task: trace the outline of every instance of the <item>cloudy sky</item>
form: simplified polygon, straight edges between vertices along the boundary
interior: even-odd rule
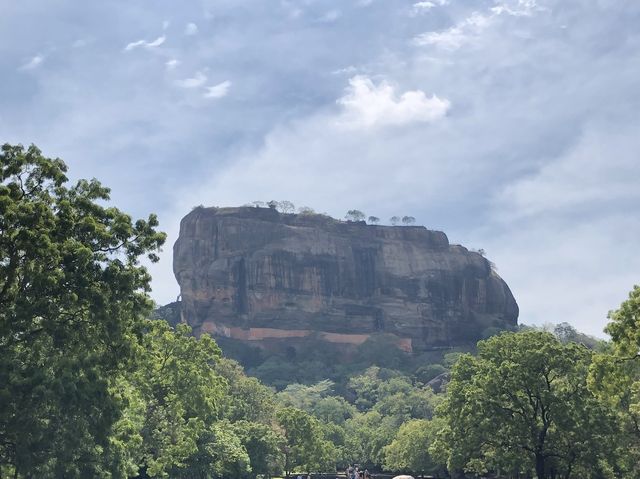
[[[410,214],[427,227],[445,231],[452,242],[485,250],[511,288],[521,307],[522,323],[569,322],[586,332],[600,336],[609,310],[617,307],[640,277],[640,3],[636,0],[235,0],[113,0],[98,2],[63,0],[0,0],[0,142],[36,144],[49,156],[63,157],[73,178],[96,177],[112,188],[114,204],[139,217],[156,211],[170,237],[161,264],[153,266],[155,300],[164,304],[179,294],[171,269],[171,249],[180,219],[195,205],[237,205],[255,200],[286,199],[341,218],[352,207],[382,218]]]

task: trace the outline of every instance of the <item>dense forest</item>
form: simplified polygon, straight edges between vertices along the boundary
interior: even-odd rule
[[[303,358],[261,357],[259,351],[224,349],[244,364],[222,354],[219,345],[208,336],[194,337],[187,325],[169,323],[153,314],[149,274],[140,262],[144,257],[156,262],[165,238],[154,215],[139,221],[109,204],[109,190],[94,179],[69,183],[63,161],[45,157],[36,147],[3,145],[0,161],[0,477],[21,478],[256,478],[294,473],[333,472],[357,463],[362,469],[431,475],[436,477],[567,478],[640,478],[640,286],[632,289],[628,300],[610,314],[609,342],[583,336],[565,322],[553,327],[491,333],[471,351],[437,351],[411,357],[381,342],[362,345],[351,364],[339,365],[313,352]]]

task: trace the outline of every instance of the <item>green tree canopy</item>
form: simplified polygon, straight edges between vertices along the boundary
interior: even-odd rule
[[[256,378],[247,376],[238,362],[227,358],[221,358],[214,363],[213,367],[217,373],[228,382],[228,392],[221,398],[220,407],[222,417],[232,422],[241,420],[267,424],[271,423],[275,416],[275,398],[274,391],[260,383]]]
[[[142,337],[135,363],[123,380],[133,388],[140,399],[133,410],[127,410],[123,418],[127,422],[133,417],[142,418],[139,432],[142,445],[131,452],[139,468],[151,477],[164,476],[171,470],[176,470],[199,461],[190,458],[208,447],[208,443],[222,433],[231,434],[215,423],[220,414],[220,403],[226,391],[226,381],[215,372],[213,365],[220,356],[220,350],[207,334],[198,339],[191,335],[191,329],[186,325],[180,323],[174,331],[166,322],[147,320],[145,324],[145,333]]]
[[[0,357],[0,462],[11,465],[18,475],[34,477],[97,477],[111,428],[119,416],[119,404],[111,389],[116,373],[132,358],[139,321],[148,316],[152,307],[148,296],[150,277],[137,260],[146,255],[153,261],[166,236],[155,231],[158,221],[153,214],[146,220],[132,221],[130,216],[107,204],[110,190],[95,180],[81,180],[72,186],[68,184],[64,161],[45,157],[35,145],[28,148],[4,144],[0,152]]]
[[[348,211],[344,218],[348,220],[349,221],[362,221],[366,218],[365,214],[361,211],[356,209],[353,209]]]
[[[590,377],[590,386],[601,399],[615,408],[620,419],[619,446],[623,452],[620,456],[627,460],[623,465],[629,477],[640,477],[640,286],[635,286],[618,310],[609,313],[610,322],[605,331],[612,336],[612,344],[609,350],[597,355],[591,368]]]
[[[401,426],[391,444],[384,448],[384,455],[385,459],[384,463],[386,470],[421,474],[430,473],[440,473],[443,469],[441,465],[432,458],[429,452],[429,448],[440,425],[436,422],[422,419],[407,421]]]
[[[335,468],[335,451],[332,443],[325,439],[323,429],[320,422],[314,417],[302,410],[290,407],[286,407],[277,412],[277,419],[283,430],[286,443],[284,448],[286,457],[285,472],[298,471],[304,472],[319,471],[327,471]]]
[[[444,452],[451,470],[461,469],[478,472],[530,473],[533,469],[539,479],[549,478],[552,472],[567,477],[581,472],[583,477],[597,477],[606,462],[613,429],[611,414],[587,389],[587,373],[592,353],[584,346],[573,343],[563,345],[550,333],[532,332],[502,334],[478,343],[478,356],[462,355],[453,369],[447,397],[440,411],[446,424],[432,450]]]

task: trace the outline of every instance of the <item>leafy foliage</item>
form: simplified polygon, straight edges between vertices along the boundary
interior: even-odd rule
[[[285,449],[285,471],[289,472],[294,471],[310,472],[315,471],[330,471],[334,466],[334,445],[329,441],[325,440],[323,430],[319,421],[308,413],[296,408],[288,407],[278,410],[277,417],[278,421],[283,429],[286,442]]]
[[[363,221],[366,217],[364,213],[360,210],[352,209],[353,210],[349,210],[345,216],[345,220],[357,222],[355,221]]]
[[[437,422],[421,419],[415,419],[403,423],[392,442],[384,448],[385,466],[388,470],[408,472],[431,473],[437,474],[443,471],[443,466],[430,455],[429,449],[437,431],[443,426]]]
[[[605,331],[611,335],[613,342],[609,348],[596,356],[590,371],[590,386],[602,400],[614,408],[618,416],[620,428],[618,435],[620,455],[624,459],[622,468],[628,477],[640,477],[640,310],[640,286],[635,286],[618,310],[609,313],[610,322]]]
[[[583,477],[596,477],[607,457],[605,445],[610,443],[614,427],[610,411],[595,399],[587,388],[587,373],[592,353],[584,347],[574,343],[564,345],[549,333],[533,332],[503,334],[478,343],[478,357],[462,355],[454,367],[447,397],[440,411],[447,427],[441,431],[435,450],[445,451],[450,470],[462,469],[479,473],[490,471],[504,471],[513,474],[534,470],[538,478],[545,479],[555,470],[567,476],[577,469],[585,470]]]
[[[158,222],[153,214],[146,220],[132,221],[130,216],[113,207],[102,206],[109,198],[109,190],[95,180],[82,180],[71,186],[67,185],[66,166],[61,160],[45,158],[35,146],[28,147],[3,145],[0,154],[0,352],[2,359],[0,366],[0,437],[2,462],[12,465],[17,474],[62,477],[97,476],[102,474],[100,456],[107,445],[111,428],[120,416],[118,399],[111,391],[116,375],[134,355],[137,324],[150,313],[152,305],[147,295],[150,278],[145,269],[138,264],[138,257],[146,255],[153,261],[157,260],[156,253],[166,236],[155,231]]]

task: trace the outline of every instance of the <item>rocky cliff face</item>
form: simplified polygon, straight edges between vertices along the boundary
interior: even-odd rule
[[[488,327],[507,328],[517,325],[518,307],[506,283],[493,271],[486,258],[459,245],[450,245],[445,233],[412,226],[391,227],[342,222],[325,216],[282,214],[267,208],[196,208],[182,220],[179,238],[174,246],[174,272],[182,291],[182,319],[191,325],[197,333],[206,332],[267,347],[293,345],[305,339],[359,345],[373,335],[384,333],[391,335],[398,347],[410,352],[477,341]]]

